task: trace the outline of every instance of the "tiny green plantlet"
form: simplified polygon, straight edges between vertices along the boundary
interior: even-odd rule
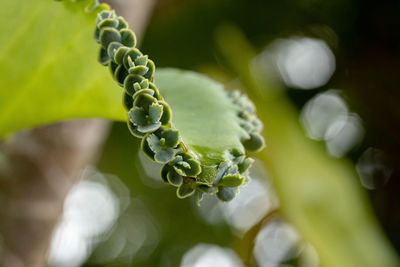
[[[184,88],[181,92],[186,98],[178,97],[178,104],[186,105],[187,109],[183,113],[191,114],[196,111],[195,105],[207,106],[208,109],[225,112],[229,116],[219,118],[223,120],[235,116],[227,128],[222,130],[235,137],[237,142],[233,141],[218,151],[209,151],[200,144],[205,141],[210,142],[212,140],[203,140],[197,143],[192,141],[197,138],[196,133],[185,134],[191,128],[176,129],[171,107],[164,98],[154,82],[155,68],[154,62],[136,48],[136,36],[128,27],[127,22],[113,11],[107,9],[100,12],[97,17],[94,38],[100,45],[98,60],[101,64],[108,67],[115,81],[124,88],[123,97],[123,104],[127,112],[127,122],[130,132],[136,137],[141,138],[141,150],[150,160],[163,164],[161,175],[162,181],[173,186],[177,187],[177,196],[182,199],[194,194],[197,204],[202,200],[204,194],[216,194],[221,201],[231,201],[238,192],[238,188],[249,180],[248,170],[254,160],[245,156],[245,149],[252,151],[258,151],[264,147],[264,141],[260,133],[262,129],[262,124],[255,114],[255,107],[249,99],[237,91],[226,93],[218,87],[217,94],[211,91],[208,99],[202,103],[202,98],[198,99],[192,88]],[[225,126],[218,125],[218,118],[208,117],[204,126],[208,132],[219,134],[214,128],[220,128]],[[180,121],[190,120],[196,122],[196,118],[206,114],[200,114],[181,119]],[[172,102],[177,100],[171,97]],[[193,104],[191,109],[188,103]],[[175,95],[181,95],[178,91]],[[200,128],[195,126],[191,129]],[[208,137],[199,136],[204,139]]]

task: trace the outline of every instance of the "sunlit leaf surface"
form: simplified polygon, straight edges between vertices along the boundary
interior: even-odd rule
[[[14,1],[0,0],[1,5],[0,18],[0,136],[16,130],[69,118],[96,117],[102,117],[114,119],[122,119],[126,116],[121,104],[121,89],[110,79],[106,69],[102,68],[97,62],[97,48],[93,38],[94,15],[85,13],[82,8],[77,9],[65,8],[63,3],[45,0],[29,1],[16,0]]]

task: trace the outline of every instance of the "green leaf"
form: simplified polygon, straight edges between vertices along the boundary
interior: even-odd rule
[[[147,94],[144,96],[142,96],[140,100],[136,101],[136,105],[138,106],[142,105],[146,105],[146,108],[150,105],[156,102],[155,98],[151,96],[155,95],[154,94],[154,91],[151,89],[140,89],[134,93],[132,97],[135,99],[140,95]],[[135,83],[134,86],[138,84],[139,83]],[[128,76],[126,80],[130,79],[129,78]],[[136,88],[135,89],[136,91]],[[149,96],[146,96],[147,95]],[[141,104],[142,103],[144,104]]]
[[[124,57],[127,52],[128,52],[129,48],[123,46],[121,47],[117,50],[117,51],[114,56],[114,59],[117,64],[122,64],[123,60]]]
[[[390,267],[399,266],[398,256],[387,240],[372,213],[365,192],[362,188],[353,164],[345,159],[334,159],[326,154],[326,150],[319,144],[306,137],[302,128],[299,123],[299,114],[283,90],[273,83],[268,74],[263,71],[261,80],[260,72],[253,72],[258,67],[254,64],[250,64],[257,55],[240,31],[234,27],[226,26],[219,30],[217,34],[219,47],[224,57],[237,74],[257,105],[258,111],[265,120],[265,135],[268,135],[268,148],[259,154],[260,159],[266,163],[280,202],[280,211],[290,223],[294,225],[304,238],[314,246],[320,258],[321,266],[342,267],[362,266],[367,267]]]
[[[163,105],[163,112],[162,116],[160,120],[161,121],[163,125],[165,125],[169,124],[172,118],[172,112],[170,107],[167,103],[163,101],[159,101],[159,103]]]
[[[154,157],[156,162],[162,163],[166,163],[173,159],[175,153],[174,149],[170,148],[166,148],[166,149],[159,150],[155,153],[155,157]]]
[[[236,195],[238,191],[238,188],[234,187],[218,187],[217,197],[221,200],[224,201],[231,201]]]
[[[145,133],[149,133],[154,131],[158,129],[159,127],[160,129],[161,123],[159,122],[154,123],[145,125],[142,125],[138,126],[137,130],[140,132]]]
[[[171,172],[168,172],[167,176],[168,182],[172,185],[176,186],[180,186],[181,185],[183,180],[182,176],[181,176],[175,172],[173,171],[169,171]]]
[[[140,65],[136,66],[129,68],[129,74],[143,75],[146,74],[149,69],[145,66]]]
[[[181,185],[177,190],[177,196],[180,198],[184,198],[188,197],[194,193],[195,191],[193,184],[193,182],[189,181],[184,181]]]
[[[246,158],[238,164],[239,172],[240,173],[242,174],[247,171],[252,164],[253,164],[254,160],[251,158]]]
[[[128,27],[128,24],[125,20],[125,19],[120,16],[118,18],[118,23],[119,21],[118,25],[118,29],[120,30],[124,29]]]
[[[160,145],[160,140],[156,135],[152,134],[151,134],[147,137],[147,141],[152,151],[156,152],[162,149],[162,147]]]
[[[148,107],[157,102],[156,98],[153,97],[144,90],[139,90],[135,95],[134,105],[136,106],[143,107],[147,110],[148,110]]]
[[[150,134],[146,139],[149,146],[151,150],[155,153],[154,156],[154,160],[160,163],[166,163],[170,161],[174,158],[175,154],[175,150],[172,148],[163,146],[162,141],[165,142],[165,141],[162,137],[161,141],[155,134]]]
[[[179,131],[177,130],[172,129],[168,129],[164,131],[163,132],[161,135],[165,140],[165,145],[172,148],[177,146],[179,142]]]
[[[128,51],[125,55],[123,61],[123,65],[124,63],[125,68],[129,69],[133,64],[132,63],[137,57],[142,55],[142,53],[136,48],[132,48],[128,50]]]
[[[145,119],[146,113],[143,108],[139,107],[135,107],[129,111],[128,114],[129,119],[136,125],[146,125],[146,117]]]
[[[124,82],[125,79],[128,74],[128,71],[124,68],[125,67],[121,65],[117,67],[114,74],[114,78],[120,86],[123,86]]]
[[[103,48],[99,50],[99,53],[98,58],[99,62],[103,65],[107,65],[110,61],[110,58],[107,52],[104,48]]]
[[[239,186],[243,184],[245,178],[242,176],[238,174],[234,174],[232,175],[227,175],[223,177],[222,178],[218,184],[218,186],[231,187],[235,187]]]
[[[137,126],[136,126],[130,121],[127,122],[128,128],[129,130],[132,134],[133,135],[138,138],[141,138],[145,136],[146,134],[142,132],[140,132],[137,130]]]
[[[141,149],[145,156],[146,156],[150,159],[154,161],[155,153],[151,147],[150,147],[148,139],[148,134],[146,138],[145,136],[142,140],[141,145]],[[129,127],[130,131],[134,133],[135,132],[131,130],[131,127]],[[140,139],[140,136],[136,136],[139,137]]]
[[[123,95],[123,100],[122,102],[123,106],[126,110],[130,110],[133,106],[133,97],[127,93],[125,91]]]
[[[129,47],[134,47],[136,44],[136,36],[132,33],[133,32],[127,29],[123,29],[125,30],[121,30],[121,43],[126,46]]]
[[[195,160],[194,159],[192,155],[188,153],[179,153],[173,162],[173,167],[177,173],[183,176],[190,177],[195,177],[200,174],[201,170],[200,164]]]
[[[165,69],[156,71],[155,78],[155,82],[166,101],[171,107],[173,114],[172,123],[180,132],[183,141],[188,150],[192,152],[199,159],[202,164],[208,166],[214,166],[223,161],[228,160],[226,151],[236,149],[244,153],[244,148],[240,140],[248,136],[246,132],[239,126],[239,119],[236,114],[238,110],[227,97],[222,85],[210,79],[203,75],[192,72],[173,69]]]
[[[107,51],[108,55],[111,59],[114,59],[115,57],[115,55],[118,50],[121,46],[121,44],[117,42],[112,42],[108,47]]]
[[[244,140],[243,144],[245,147],[247,149],[251,151],[260,151],[265,145],[264,140],[261,135],[260,135],[257,133],[251,133],[249,138]]]
[[[102,20],[102,21],[99,25],[99,27],[100,29],[106,27],[113,27],[111,28],[117,27],[119,23],[117,19],[110,18],[106,19]]]
[[[0,18],[0,137],[17,130],[66,119],[76,118],[99,117],[122,120],[126,120],[126,115],[121,104],[122,90],[111,79],[107,69],[97,63],[98,45],[93,39],[93,31],[95,23],[96,15],[84,13],[85,6],[79,2],[68,4],[68,10],[65,3],[46,0],[25,1],[21,0],[0,0],[1,7]],[[107,57],[106,50],[102,56]]]
[[[163,106],[159,104],[155,103],[153,103],[149,108],[149,115],[153,123],[154,123],[158,122],[161,118],[162,113],[163,109]]]
[[[144,65],[142,66],[146,65],[148,58],[148,56],[146,55],[142,55],[144,56],[138,56],[135,60],[135,65]]]

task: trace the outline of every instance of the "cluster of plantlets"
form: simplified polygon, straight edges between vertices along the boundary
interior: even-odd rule
[[[98,57],[99,62],[103,65],[108,66],[115,81],[124,88],[123,103],[128,115],[128,127],[133,136],[141,138],[141,149],[148,158],[163,165],[161,176],[164,182],[177,187],[177,196],[183,199],[195,193],[197,203],[201,200],[204,194],[217,194],[218,198],[224,201],[232,200],[238,191],[239,186],[248,181],[248,169],[253,161],[245,156],[243,152],[236,149],[227,152],[227,159],[216,166],[211,167],[202,165],[200,160],[188,150],[183,141],[178,130],[172,125],[172,112],[170,107],[161,95],[154,82],[155,64],[147,56],[142,54],[136,47],[136,38],[134,33],[129,29],[126,21],[111,10],[104,10],[98,14],[96,21],[95,39],[101,45]],[[255,117],[253,104],[237,91],[229,95],[232,101],[238,108],[238,112],[241,127],[249,134],[242,141],[243,145],[250,150],[259,150],[264,143],[259,133],[262,127],[261,122]]]
[[[228,96],[231,100],[239,109],[238,116],[240,119],[240,126],[247,132],[248,136],[242,139],[242,143],[247,150],[252,151],[258,151],[262,149],[265,145],[264,139],[260,134],[263,128],[263,124],[258,118],[255,113],[256,110],[254,105],[251,101],[247,96],[240,93],[240,92],[236,90],[229,93]]]

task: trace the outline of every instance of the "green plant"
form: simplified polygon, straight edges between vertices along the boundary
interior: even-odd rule
[[[259,134],[263,124],[254,116],[254,107],[248,99],[236,92],[229,95],[223,91],[222,86],[199,74],[170,70],[159,71],[161,93],[166,95],[166,100],[173,102],[172,109],[176,115],[173,119],[171,108],[163,98],[153,81],[155,64],[135,48],[136,38],[124,19],[119,17],[104,4],[100,5],[95,1],[63,1],[66,7],[80,16],[72,18],[76,22],[65,25],[67,29],[62,35],[50,28],[49,42],[58,42],[49,46],[55,51],[44,50],[41,46],[33,48],[50,54],[48,58],[44,55],[40,60],[31,57],[32,61],[26,63],[40,64],[24,88],[17,87],[19,95],[14,97],[15,101],[3,105],[0,130],[3,135],[15,130],[31,126],[73,117],[103,117],[124,120],[124,112],[120,110],[117,94],[122,94],[111,85],[105,74],[81,55],[93,55],[93,45],[87,40],[89,29],[85,25],[96,19],[95,39],[101,46],[98,56],[99,63],[108,66],[114,78],[120,86],[124,87],[123,98],[124,107],[128,112],[128,127],[133,135],[142,139],[142,151],[151,159],[164,165],[161,176],[164,182],[178,187],[177,196],[183,198],[195,193],[198,202],[204,193],[215,194],[224,201],[231,200],[238,191],[238,187],[248,179],[248,169],[253,161],[245,156],[245,148],[258,151],[263,145],[263,139]],[[78,66],[69,73],[64,72],[62,78],[58,75],[56,65],[62,66],[67,64]],[[56,25],[61,24],[60,20],[72,15],[57,8],[63,16],[53,18]],[[32,25],[27,22],[27,26],[31,32],[43,31],[44,25]],[[26,114],[23,110],[11,119],[7,114],[11,114],[20,105],[26,105]],[[52,102],[40,109],[42,98],[55,98]],[[48,91],[38,96],[35,88],[42,86]],[[34,6],[40,11],[40,7],[47,8],[48,3],[39,3]],[[20,50],[18,42],[12,49]],[[62,53],[57,45],[65,47]],[[5,77],[5,83],[14,83]],[[51,84],[57,84],[58,88],[54,90]],[[83,74],[76,76],[75,71],[79,71]],[[75,92],[77,97],[67,96]],[[16,69],[15,74],[23,70]],[[196,113],[191,112],[196,106]],[[57,52],[56,60],[52,59]],[[73,44],[79,41],[79,46]]]
[[[199,74],[170,69],[155,70],[154,65],[135,48],[134,35],[127,29],[123,20],[95,1],[64,1],[65,7],[52,1],[10,1],[2,0],[0,48],[0,82],[3,88],[0,92],[0,135],[5,136],[17,130],[71,118],[102,117],[126,122],[126,113],[121,106],[121,94],[125,96],[125,107],[130,114],[128,124],[132,134],[141,138],[143,151],[152,159],[164,164],[162,176],[165,182],[175,185],[189,184],[178,188],[179,196],[183,197],[196,192],[214,192],[221,186],[220,197],[226,201],[236,193],[236,186],[246,179],[246,169],[252,161],[244,156],[244,147],[257,150],[263,142],[258,133],[262,124],[252,115],[253,108],[246,98],[236,93],[227,96],[221,85]],[[396,266],[397,260],[388,246],[365,203],[365,198],[360,189],[350,181],[354,174],[347,162],[329,159],[320,148],[305,137],[298,125],[296,113],[282,95],[272,93],[268,85],[261,85],[256,82],[247,64],[254,55],[250,50],[235,46],[243,43],[234,38],[225,43],[221,42],[221,47],[255,100],[263,119],[269,118],[265,133],[271,145],[260,156],[272,172],[279,197],[282,203],[281,211],[317,249],[323,263],[327,266]],[[124,87],[124,92],[109,78],[106,69],[98,65],[96,61],[98,47],[93,40],[93,24],[100,11],[104,12],[96,27],[97,37],[101,44],[100,53],[100,62],[108,64],[117,82]],[[125,56],[127,51],[134,51],[135,58]],[[197,111],[192,117],[190,111],[195,107]],[[212,125],[213,133],[205,126]],[[358,225],[362,226],[360,239]],[[199,200],[202,194],[196,193]]]
[[[141,147],[146,156],[156,162],[164,164],[161,174],[163,181],[177,187],[177,197],[184,198],[194,194],[198,203],[205,194],[217,194],[218,198],[224,201],[232,200],[238,191],[239,186],[248,181],[248,170],[253,160],[246,157],[243,146],[251,150],[260,150],[265,143],[259,133],[262,128],[262,122],[254,115],[255,109],[253,105],[247,98],[236,91],[228,95],[210,81],[209,85],[201,80],[206,79],[198,75],[196,78],[202,86],[190,87],[185,84],[177,89],[165,85],[163,89],[175,104],[173,109],[182,114],[173,122],[171,109],[153,82],[155,69],[155,64],[136,48],[136,38],[133,32],[128,29],[128,24],[122,17],[118,17],[114,11],[105,10],[97,15],[95,34],[95,39],[101,46],[98,59],[101,64],[108,66],[115,81],[124,88],[123,99],[124,106],[128,113],[128,128],[134,136],[142,139]],[[182,135],[173,125],[190,125],[181,127]],[[205,131],[213,133],[208,136]],[[196,106],[195,113],[191,111]],[[175,79],[180,79],[179,74]]]

